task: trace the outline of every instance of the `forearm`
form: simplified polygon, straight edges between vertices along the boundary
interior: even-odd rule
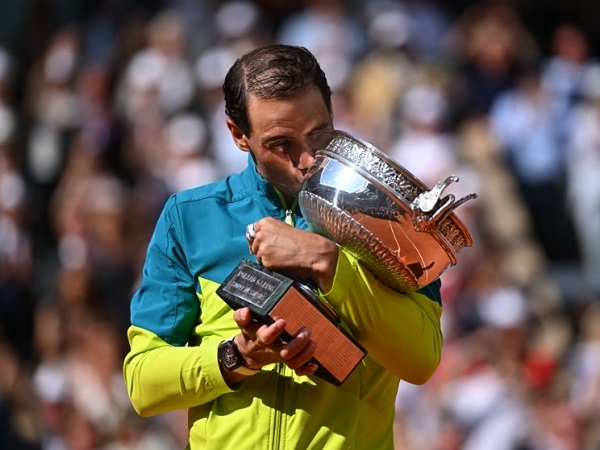
[[[220,339],[203,340],[199,347],[175,347],[168,344],[152,333],[144,329],[132,326],[128,332],[131,349],[124,361],[124,375],[132,405],[141,416],[149,416],[173,410],[187,408],[210,402],[224,393],[232,391],[223,379],[217,362],[217,346]]]
[[[353,334],[366,348],[370,357],[379,364],[408,382],[422,384],[431,376],[439,364],[443,342],[440,320],[442,310],[439,304],[416,292],[401,294],[388,288],[376,280],[374,276],[348,255],[340,251],[336,280],[331,291],[327,293],[326,297],[341,315]]]

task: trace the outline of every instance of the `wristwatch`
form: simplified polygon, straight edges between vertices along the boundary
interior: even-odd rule
[[[254,375],[260,371],[259,369],[253,369],[249,368],[244,365],[245,361],[236,344],[233,337],[220,343],[218,349],[218,358],[219,362],[225,369],[246,376],[250,376]]]

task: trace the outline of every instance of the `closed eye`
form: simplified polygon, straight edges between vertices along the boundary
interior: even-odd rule
[[[277,140],[275,141],[269,142],[267,149],[271,151],[280,152],[287,152],[291,147],[291,142],[288,140]]]

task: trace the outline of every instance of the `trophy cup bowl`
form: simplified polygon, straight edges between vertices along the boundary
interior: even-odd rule
[[[452,210],[477,195],[471,194],[456,201],[452,194],[442,197],[444,189],[451,183],[458,181],[458,177],[451,175],[430,189],[409,171],[375,147],[342,131],[336,130],[326,147],[317,151],[314,162],[298,196],[300,209],[312,231],[329,238],[351,253],[385,285],[400,292],[417,290],[436,280],[448,267],[457,263],[458,252],[473,244],[470,232]]]

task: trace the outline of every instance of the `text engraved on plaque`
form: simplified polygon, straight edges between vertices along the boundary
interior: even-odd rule
[[[271,298],[282,284],[282,282],[276,278],[254,268],[247,265],[238,270],[223,288],[224,291],[260,308],[262,308]]]

